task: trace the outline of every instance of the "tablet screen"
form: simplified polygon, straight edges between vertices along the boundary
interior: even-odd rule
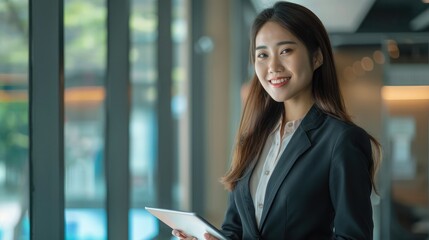
[[[198,239],[204,239],[204,233],[209,233],[217,238],[221,240],[227,240],[218,229],[209,223],[204,219],[196,214],[197,213],[157,208],[145,207],[146,210],[163,222],[173,229],[180,230],[187,234],[197,238]]]

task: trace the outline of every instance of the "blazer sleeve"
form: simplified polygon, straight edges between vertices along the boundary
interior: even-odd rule
[[[234,193],[234,191],[233,191],[229,193],[228,200],[227,210],[225,216],[224,221],[221,227],[222,228],[221,232],[229,239],[237,239],[237,240],[242,238],[242,225],[241,221],[236,204]]]
[[[361,240],[373,239],[373,231],[372,208],[370,197],[372,189],[370,174],[370,170],[372,159],[372,154],[370,140],[366,132],[362,129],[356,126],[352,126],[339,134],[332,152],[329,184],[332,203],[335,211],[334,228],[334,239],[357,239]]]

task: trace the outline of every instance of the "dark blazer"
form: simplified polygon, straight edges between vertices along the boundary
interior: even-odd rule
[[[249,187],[249,181],[256,161],[252,163],[234,189],[229,195],[228,206],[224,221],[222,225],[222,232],[230,239],[277,239],[298,240],[315,239],[319,240],[328,239],[372,239],[373,226],[372,215],[372,207],[370,199],[372,187],[370,179],[371,147],[369,137],[365,131],[357,126],[343,122],[325,114],[317,107],[313,106],[302,121],[278,162],[268,183],[259,230],[256,224],[254,207]]]

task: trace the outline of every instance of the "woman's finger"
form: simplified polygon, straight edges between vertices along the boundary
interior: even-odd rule
[[[175,229],[172,230],[172,235],[180,239],[186,239],[187,235],[180,231]]]
[[[198,240],[195,237],[189,236],[181,231],[179,230],[173,229],[172,231],[172,235],[182,240]]]
[[[204,236],[206,240],[219,240],[217,238],[209,234],[210,233],[205,233]]]

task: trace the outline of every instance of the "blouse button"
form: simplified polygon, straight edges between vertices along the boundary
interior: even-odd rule
[[[289,122],[288,125],[288,127],[292,127],[293,123],[291,122]]]
[[[259,203],[258,206],[259,208],[263,208],[263,204],[261,203]]]
[[[266,174],[264,175],[269,175],[270,173],[269,169],[268,171],[267,169],[264,173]]]

